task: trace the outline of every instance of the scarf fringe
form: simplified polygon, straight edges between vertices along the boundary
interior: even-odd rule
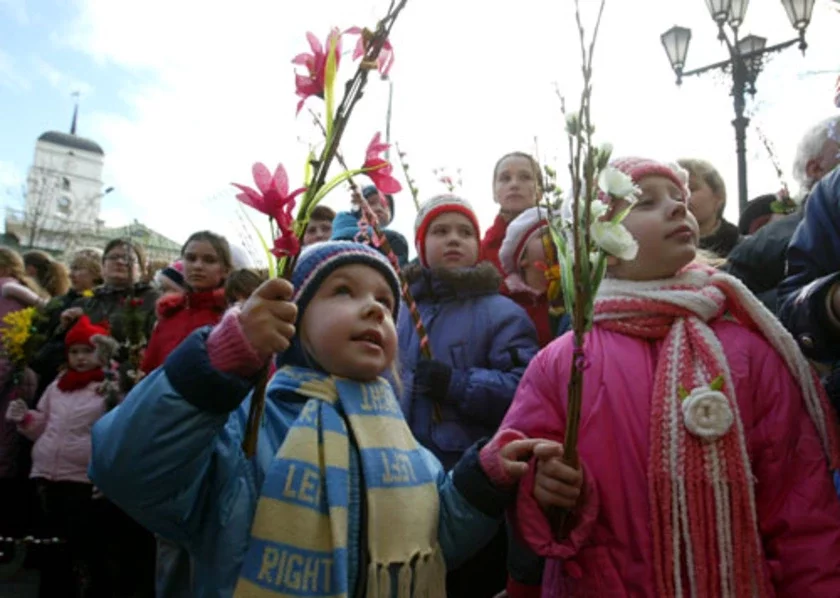
[[[446,598],[446,567],[442,552],[438,544],[433,551],[419,556],[411,562],[405,563],[379,563],[371,562],[367,569],[366,598],[424,598]],[[396,578],[396,594],[393,594],[393,569],[398,567]]]

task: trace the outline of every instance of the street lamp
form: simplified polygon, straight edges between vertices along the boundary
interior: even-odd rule
[[[798,33],[799,37],[767,47],[765,38],[754,35],[739,37],[739,30],[744,20],[750,0],[705,0],[711,17],[718,27],[718,38],[725,43],[729,52],[729,59],[689,71],[684,71],[688,48],[691,38],[691,29],[676,25],[661,35],[661,40],[672,68],[677,77],[676,84],[681,85],[683,78],[719,69],[732,74],[732,86],[730,94],[733,98],[735,118],[732,122],[736,132],[736,151],[738,160],[739,206],[741,213],[746,208],[747,200],[746,131],[750,120],[744,116],[745,106],[745,93],[755,96],[755,82],[764,65],[764,57],[798,43],[798,48],[804,53],[807,47],[805,31],[809,24],[815,0],[780,0],[792,26]]]

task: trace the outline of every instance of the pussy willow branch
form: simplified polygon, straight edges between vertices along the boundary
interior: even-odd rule
[[[398,160],[405,176],[416,209],[419,213],[420,205],[418,190],[413,179],[409,174],[408,169],[408,165],[403,158],[403,153],[400,148],[398,143],[394,143],[397,151]]]
[[[591,275],[583,278],[584,260],[589,263],[591,204],[593,200],[596,152],[592,149],[591,96],[592,56],[605,1],[601,0],[598,16],[588,51],[585,42],[585,35],[580,14],[580,1],[575,0],[575,13],[580,42],[583,80],[578,125],[574,133],[569,135],[570,146],[574,151],[570,165],[573,184],[573,241],[575,250],[573,266],[574,297],[572,318],[574,350],[567,392],[567,419],[565,432],[563,461],[574,467],[580,466],[577,448],[584,380],[585,355],[583,349],[589,307],[594,291]],[[560,510],[552,516],[552,521],[562,535],[568,528],[570,510]],[[585,212],[581,222],[581,201]],[[585,177],[584,181],[579,180],[581,176]]]
[[[786,182],[784,173],[777,155],[771,141],[769,139],[764,133],[763,129],[759,125],[755,125],[755,129],[758,136],[765,148],[773,165],[780,183],[785,193],[790,196],[789,188]]]

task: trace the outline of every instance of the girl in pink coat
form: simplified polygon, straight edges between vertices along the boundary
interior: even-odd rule
[[[107,409],[116,405],[116,381],[108,382],[103,365],[109,363],[111,354],[116,348],[116,341],[107,336],[107,330],[91,324],[87,316],[81,316],[66,335],[68,369],[46,388],[35,410],[29,410],[22,398],[11,402],[6,413],[6,419],[17,424],[18,432],[33,440],[31,477],[35,480],[49,534],[66,541],[66,548],[60,556],[61,547],[53,547],[56,557],[47,565],[51,570],[42,572],[42,584],[52,584],[58,594],[65,595],[68,589],[86,589],[81,595],[100,595],[89,586],[95,583],[102,556],[96,555],[93,495],[94,488],[87,474],[91,453],[91,428]]]
[[[536,448],[537,464],[522,482],[513,518],[520,535],[534,551],[546,557],[541,596],[641,597],[646,596],[840,596],[840,505],[830,477],[838,462],[836,422],[819,384],[790,336],[737,279],[694,263],[698,225],[686,208],[685,175],[679,169],[645,159],[622,159],[612,164],[632,177],[640,189],[638,200],[624,223],[638,243],[638,256],[630,262],[612,258],[595,306],[595,325],[584,341],[586,364],[579,447],[583,474],[561,464],[562,446],[554,441]],[[555,441],[563,441],[572,343],[569,333],[547,346],[530,364],[502,426]],[[563,532],[552,525],[554,509],[571,507],[571,525]]]

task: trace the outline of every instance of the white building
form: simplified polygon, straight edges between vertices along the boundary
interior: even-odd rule
[[[39,137],[36,144],[33,162],[27,180],[27,192],[25,210],[30,213],[39,211],[43,214],[80,222],[93,222],[98,218],[103,192],[102,174],[104,165],[104,152],[98,144],[85,138],[56,131],[48,131]]]
[[[131,233],[132,240],[145,247],[149,255],[163,259],[174,259],[179,255],[180,245],[136,222],[128,227],[106,228],[100,217],[101,201],[114,187],[105,188],[102,179],[105,153],[97,143],[76,134],[78,109],[76,105],[69,133],[50,131],[43,133],[36,141],[33,162],[27,178],[26,195],[22,210],[6,209],[6,243],[15,242],[21,249],[36,248],[59,254],[84,246],[104,247],[109,239]]]

